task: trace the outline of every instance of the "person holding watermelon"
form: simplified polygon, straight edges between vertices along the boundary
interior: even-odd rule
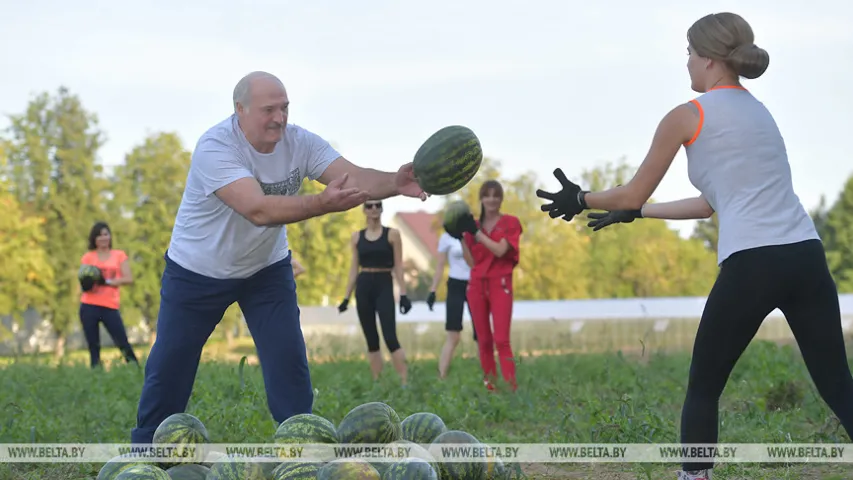
[[[89,266],[95,275],[85,275],[80,281],[82,292],[80,302],[79,316],[90,354],[90,367],[95,368],[100,366],[100,324],[102,323],[127,363],[139,363],[135,353],[129,342],[120,312],[120,287],[134,283],[128,256],[124,251],[113,248],[110,226],[104,222],[96,222],[91,229],[88,238],[88,250],[80,259],[81,266]]]
[[[268,72],[252,72],[238,81],[233,92],[233,113],[206,131],[195,145],[184,191],[165,258],[158,321],[158,334],[148,357],[135,427],[130,431],[132,444],[150,444],[157,426],[171,414],[185,412],[204,345],[229,306],[237,301],[252,335],[263,372],[268,407],[274,420],[280,423],[296,414],[312,412],[313,392],[303,336],[286,225],[335,212],[343,212],[369,201],[401,196],[426,200],[427,196],[414,177],[411,161],[392,173],[357,166],[339,154],[325,139],[301,126],[288,123],[290,100],[281,80]],[[298,195],[304,179],[316,180],[327,186],[321,193],[309,195]]]
[[[478,339],[479,354],[484,376],[484,383],[487,389],[494,390],[497,376],[494,352],[496,348],[503,378],[513,392],[517,390],[514,359],[510,340],[513,303],[513,273],[520,260],[520,237],[524,231],[518,217],[501,212],[503,193],[502,185],[497,180],[487,180],[480,188],[481,211],[479,221],[475,220],[470,211],[466,211],[457,216],[450,224],[445,224],[445,229],[452,237],[462,240],[463,255],[471,270],[467,293],[467,300]]]
[[[383,363],[376,321],[378,316],[386,346],[391,356],[393,364],[401,379],[403,387],[407,385],[407,367],[405,353],[398,340],[393,286],[395,278],[400,294],[400,314],[406,314],[413,308],[407,296],[402,259],[402,240],[399,230],[381,225],[382,201],[368,201],[363,206],[367,221],[367,227],[351,235],[350,243],[352,260],[345,295],[338,308],[340,314],[347,310],[350,298],[355,290],[357,313],[367,345],[370,369],[374,380],[378,380],[383,368]]]
[[[645,160],[628,184],[599,192],[587,192],[569,180],[559,168],[553,172],[563,187],[559,192],[537,191],[537,196],[550,201],[540,207],[552,217],[569,221],[587,208],[606,212],[588,214],[593,230],[646,218],[678,220],[709,218],[716,212],[719,223],[718,261],[720,272],[705,304],[695,341],[681,420],[681,443],[710,445],[717,444],[719,400],[734,367],[767,316],[777,308],[785,315],[817,390],[843,426],[849,438],[853,438],[853,377],[847,360],[836,285],[827,266],[825,250],[813,222],[795,192],[785,143],[771,112],[740,83],[740,77],[753,79],[763,75],[769,64],[769,53],[754,44],[754,33],[746,20],[732,12],[706,15],[689,27],[687,68],[693,90],[701,95],[673,109],[661,120]],[[672,202],[646,203],[669,168],[681,146],[686,150],[689,178],[701,195]],[[685,462],[677,477],[682,480],[709,480],[714,463],[704,458]]]

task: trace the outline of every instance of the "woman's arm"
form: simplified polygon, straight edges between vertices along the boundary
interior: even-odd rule
[[[436,256],[437,263],[435,269],[435,271],[432,284],[430,288],[430,292],[435,292],[437,289],[440,281],[443,276],[448,254],[445,250],[445,252],[438,252]]]
[[[106,284],[112,286],[116,287],[120,286],[133,284],[134,280],[133,278],[129,259],[125,259],[120,266],[121,276],[113,279],[106,280]]]
[[[661,121],[656,131],[650,148],[644,160],[633,177],[627,184],[603,191],[585,193],[584,199],[588,209],[613,211],[618,210],[635,210],[643,207],[658,186],[681,147],[692,139],[700,126],[700,115],[697,108],[691,103],[680,105],[669,112]]]
[[[643,218],[650,218],[670,220],[680,220],[707,219],[713,215],[714,210],[709,204],[703,196],[668,202],[645,204],[642,208],[642,212]]]
[[[401,236],[398,229],[391,228],[389,231],[389,239],[393,249],[394,263],[393,274],[396,278],[399,290],[399,294],[402,296],[407,294],[403,266]]]
[[[306,269],[303,265],[294,258],[293,259],[292,257],[291,262],[293,269],[293,274],[294,278],[297,277],[302,274],[305,273]]]
[[[474,263],[473,257],[467,244],[463,237],[460,241],[462,247],[463,253],[463,257],[470,268],[474,268],[475,264]]]
[[[488,237],[488,236],[479,229],[476,233],[474,238],[492,252],[492,254],[499,258],[506,254],[510,247],[508,241],[504,238],[497,242]]]
[[[354,232],[350,240],[351,252],[351,264],[345,296],[344,298],[348,299],[351,297],[355,284],[358,273],[358,254],[357,250],[358,232]]]

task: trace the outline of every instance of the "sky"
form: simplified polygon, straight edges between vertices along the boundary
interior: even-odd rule
[[[30,3],[3,1],[0,25],[2,84],[0,91],[0,128],[8,125],[5,115],[22,112],[33,95],[65,86],[81,98],[85,108],[97,114],[108,141],[99,154],[104,165],[115,165],[148,135],[160,131],[175,131],[190,150],[203,132],[232,113],[231,95],[235,83],[249,71],[264,70],[278,75],[285,84],[291,103],[289,121],[322,135],[355,163],[391,172],[410,160],[425,138],[446,125],[461,124],[475,130],[487,156],[501,161],[508,176],[532,170],[548,188],[559,185],[551,172],[559,166],[577,183],[583,171],[623,158],[636,167],[643,160],[658,122],[673,107],[695,97],[686,70],[686,31],[695,20],[709,13],[731,11],[742,15],[754,28],[757,44],[770,52],[770,69],[760,78],[743,82],[773,113],[786,141],[797,193],[807,208],[816,207],[822,194],[832,203],[853,171],[853,162],[846,143],[853,121],[853,95],[847,87],[853,72],[853,3],[845,0],[651,1],[578,2],[530,0],[526,3],[501,0],[347,1],[198,0],[131,2],[36,0]],[[697,195],[687,177],[686,160],[682,149],[653,197],[660,202]],[[441,199],[418,200],[397,198],[385,202],[386,220],[396,211],[437,210]],[[692,222],[671,223],[686,235],[692,228]]]

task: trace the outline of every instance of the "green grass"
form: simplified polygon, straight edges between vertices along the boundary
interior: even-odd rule
[[[437,362],[428,355],[438,351],[443,338],[435,328],[417,335],[406,325],[401,334],[410,352],[410,389],[402,389],[390,363],[377,384],[372,381],[365,360],[351,357],[362,348],[360,336],[310,334],[313,385],[319,390],[314,411],[337,424],[351,408],[368,401],[387,401],[402,417],[421,410],[439,414],[451,428],[468,431],[486,443],[678,442],[679,419],[689,365],[689,352],[652,353],[648,348],[641,354],[600,353],[545,355],[540,353],[557,348],[561,333],[547,332],[536,335],[519,328],[514,334],[521,357],[518,364],[519,392],[490,394],[482,387],[481,374],[468,330],[460,348],[467,358],[456,357],[448,380],[437,380]],[[142,371],[119,363],[113,350],[105,350],[102,355],[109,362],[105,371],[88,370],[86,352],[74,352],[58,364],[43,355],[1,361],[0,443],[45,442],[128,442],[142,385]],[[721,401],[721,442],[742,443],[769,442],[850,442],[814,389],[796,348],[757,340],[750,346],[733,373]],[[198,374],[188,410],[207,425],[214,443],[270,442],[276,426],[267,409],[263,381],[250,340],[243,340],[230,348],[212,339]],[[552,464],[522,466],[527,478],[673,479],[678,465],[614,465]],[[742,465],[718,465],[714,479],[830,479],[853,478],[850,466]],[[0,480],[94,478],[100,465],[0,464]],[[238,361],[243,354],[251,357],[241,374]]]

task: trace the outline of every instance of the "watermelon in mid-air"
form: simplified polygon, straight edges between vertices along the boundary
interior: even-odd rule
[[[433,195],[448,195],[461,189],[472,180],[480,168],[483,158],[483,151],[479,140],[472,130],[463,126],[454,125],[442,128],[427,139],[417,151],[413,160],[413,171],[418,183],[424,192]]]
[[[337,429],[338,439],[340,443],[386,444],[400,439],[402,434],[401,420],[395,410],[387,404],[380,402],[369,402],[356,407],[346,414]]]

